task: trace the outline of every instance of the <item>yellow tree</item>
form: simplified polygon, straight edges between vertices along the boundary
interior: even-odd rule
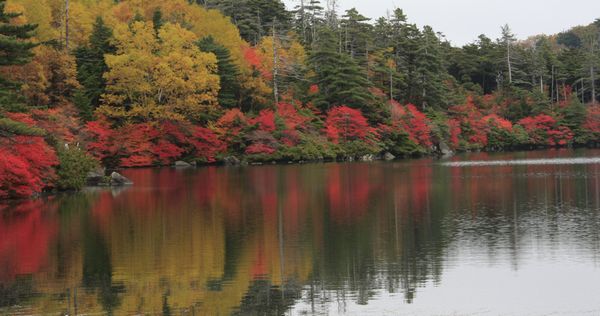
[[[130,25],[120,24],[114,30],[114,43],[117,48],[117,54],[104,56],[109,70],[105,75],[107,82],[107,92],[103,97],[103,105],[98,109],[99,113],[113,118],[134,121],[146,121],[160,119],[189,119],[195,121],[203,120],[217,109],[217,99],[219,88],[219,78],[216,74],[217,67],[215,54],[201,52],[195,44],[198,36],[176,24],[166,23],[156,35],[151,22],[135,22]]]

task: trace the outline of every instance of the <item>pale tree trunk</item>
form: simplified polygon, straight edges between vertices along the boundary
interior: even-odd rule
[[[279,102],[278,85],[277,81],[278,77],[278,52],[276,40],[276,33],[275,20],[273,23],[273,31],[272,29],[273,35],[273,63],[274,61],[273,68],[273,91],[275,104],[276,106]]]
[[[512,71],[511,58],[510,41],[508,41],[507,44],[507,61],[509,76],[509,83],[512,84]]]
[[[593,106],[594,105],[596,104],[596,98],[595,79],[595,69],[593,65],[592,65],[590,69],[591,80],[591,84],[592,102],[591,100]]]
[[[68,52],[69,46],[69,0],[65,0],[65,47]]]
[[[393,73],[391,67],[390,69],[390,101],[394,100],[393,99]]]
[[[305,17],[304,4],[304,0],[300,0],[300,9],[302,28],[302,32],[304,43],[305,45],[306,43],[306,24]]]

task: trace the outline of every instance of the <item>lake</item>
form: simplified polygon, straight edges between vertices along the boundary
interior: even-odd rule
[[[0,314],[175,315],[492,315],[600,315],[600,150],[554,150],[517,153],[459,155],[448,160],[422,159],[393,162],[215,167],[179,170],[171,168],[126,170],[122,173],[136,182],[132,188],[90,189],[80,193],[61,195],[0,207]]]

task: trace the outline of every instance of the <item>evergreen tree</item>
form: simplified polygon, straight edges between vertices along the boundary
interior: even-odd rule
[[[240,89],[239,80],[239,70],[232,60],[228,49],[216,43],[212,37],[209,36],[202,39],[198,44],[199,48],[203,51],[215,54],[217,58],[218,72],[220,79],[220,89],[218,98],[220,106],[227,108],[231,108],[238,107],[239,103],[239,93]]]
[[[77,49],[75,53],[77,61],[77,78],[83,87],[75,96],[75,102],[79,109],[84,119],[91,119],[94,109],[99,106],[101,95],[105,92],[106,82],[103,76],[108,69],[104,59],[104,55],[114,53],[115,49],[110,42],[112,35],[112,30],[106,25],[101,17],[98,17],[95,22],[92,33],[90,36],[88,46]]]
[[[257,44],[262,37],[270,34],[273,23],[277,24],[278,29],[283,30],[287,30],[290,28],[291,14],[287,11],[283,2],[279,0],[213,0],[204,5],[208,6],[206,7],[219,9],[223,14],[230,17],[232,21],[238,28],[243,39],[252,44]]]
[[[20,16],[20,13],[5,13],[6,0],[0,0],[0,66],[21,65],[28,63],[33,55],[31,49],[37,45],[27,40],[33,36],[33,31],[38,27],[32,24],[18,25],[11,24],[11,20]],[[0,76],[0,111],[12,109],[17,109],[22,107],[22,101],[18,93],[19,88],[19,84],[6,79]]]
[[[368,22],[370,19],[362,15],[354,8],[346,11],[346,13],[342,18],[341,22],[342,42],[343,40],[342,46],[345,52],[353,59],[359,60],[359,63],[366,61],[369,51],[369,47],[371,43],[371,36],[372,27]]]
[[[416,76],[413,76],[413,82],[411,83],[416,89],[413,91],[420,94],[413,95],[413,100],[418,100],[424,109],[429,106],[441,107],[447,105],[447,89],[445,81],[449,78],[448,73],[445,67],[440,40],[431,27],[425,26],[420,39],[419,47],[417,51],[415,62],[415,68]]]
[[[302,43],[308,47],[312,47],[317,37],[317,31],[324,23],[324,9],[318,0],[302,0],[299,5],[295,7],[295,11],[290,12],[295,16],[294,20],[295,32],[300,35]]]
[[[159,31],[162,27],[164,23],[164,22],[161,9],[156,9],[153,14],[152,20],[153,22],[153,26],[156,34],[158,34]]]
[[[309,58],[309,62],[313,68],[314,76],[313,80],[319,87],[320,91],[315,98],[314,102],[316,106],[325,111],[336,105],[345,105],[354,108],[363,110],[363,113],[371,114],[371,120],[378,113],[372,106],[374,99],[368,88],[372,85],[366,78],[365,74],[355,61],[345,54],[338,52],[335,38],[335,34],[330,30],[324,27],[319,34],[319,40],[316,48]]]

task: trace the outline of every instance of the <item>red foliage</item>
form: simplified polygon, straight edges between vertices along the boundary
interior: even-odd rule
[[[119,130],[119,141],[121,148],[121,153],[122,157],[120,161],[120,166],[125,167],[141,167],[153,165],[156,160],[153,151],[153,140],[159,136],[159,132],[149,123],[140,123],[125,126]]]
[[[462,132],[459,121],[455,119],[449,119],[447,123],[448,127],[449,127],[450,141],[451,144],[454,149],[458,148],[460,143],[459,138]]]
[[[314,84],[309,87],[309,94],[313,95],[319,93],[320,90],[318,85]]]
[[[58,160],[55,152],[45,141],[42,137],[36,136],[28,136],[20,135],[11,137],[0,137],[0,199],[9,198],[25,198],[40,192],[45,188],[51,186],[55,178],[54,166],[58,165]],[[29,115],[22,113],[6,113],[5,115],[11,119],[33,127],[39,123]]]
[[[591,106],[593,107],[589,107],[587,113],[586,120],[583,125],[583,128],[589,132],[591,132],[597,141],[600,139],[600,106]]]
[[[214,162],[216,155],[226,150],[226,143],[220,140],[216,134],[211,130],[207,128],[199,127],[194,127],[193,131],[191,144],[193,145],[195,157],[201,158],[207,162]]]
[[[498,116],[497,114],[491,114],[482,118],[482,121],[489,127],[495,127],[501,129],[507,130],[508,131],[512,131],[513,126],[511,122]]]
[[[296,108],[293,104],[281,102],[277,106],[277,116],[283,119],[284,122],[287,129],[291,130],[295,130],[301,128],[306,128],[305,124],[310,121],[310,118],[299,114]]]
[[[130,124],[116,129],[111,129],[105,121],[89,122],[86,127],[89,139],[87,148],[95,157],[101,160],[108,158],[118,158],[120,167],[140,167],[156,165],[168,165],[186,155],[195,158],[208,162],[214,162],[216,155],[225,150],[225,143],[218,139],[217,135],[211,130],[206,128],[195,126],[185,122],[164,121],[161,125],[149,123]]]
[[[85,129],[88,141],[87,146],[87,150],[95,157],[100,160],[117,155],[118,149],[118,143],[116,140],[118,133],[111,129],[110,125],[105,119],[101,118],[100,120],[86,123]]]
[[[411,103],[404,107],[396,101],[394,100],[390,102],[390,109],[392,120],[392,126],[388,129],[400,129],[404,131],[409,135],[409,139],[415,143],[429,149],[432,145],[431,134],[431,129],[429,125],[430,120]]]
[[[475,105],[473,97],[469,96],[465,104],[456,106],[450,108],[450,112],[460,124],[461,134],[465,140],[472,144],[476,144],[484,148],[487,145],[488,141],[486,130],[486,121],[483,120],[483,116],[479,109]]]
[[[269,70],[263,68],[262,64],[261,59],[256,50],[256,48],[251,47],[247,47],[243,49],[244,57],[245,61],[252,67],[260,72],[263,77],[267,79],[272,79],[272,73],[268,71]]]
[[[272,154],[276,152],[276,149],[275,149],[268,145],[261,143],[256,143],[247,147],[245,151],[246,154],[268,154],[268,155]]]
[[[0,205],[0,225],[0,262],[2,262],[2,269],[0,269],[0,283],[11,280],[20,275],[28,275],[42,271],[48,263],[49,251],[57,233],[59,224],[56,216],[48,216],[56,209],[48,206],[48,201],[38,200],[23,201],[16,205]]]
[[[557,121],[549,115],[542,114],[534,117],[527,117],[519,121],[518,124],[522,126],[528,134],[530,143],[536,145],[548,145],[552,146],[559,145],[565,145],[573,139],[573,133],[569,128],[562,126],[558,126]]]
[[[238,136],[243,129],[248,125],[248,121],[243,112],[236,108],[237,109],[231,109],[226,111],[224,115],[216,122],[217,133],[221,138],[224,141],[228,144],[231,143],[232,139]]]
[[[42,137],[22,136],[17,136],[10,139],[6,138],[0,138],[0,199],[9,198],[25,198],[42,191],[45,187],[50,186],[55,179],[55,175],[53,167],[58,164],[58,160],[53,149],[48,146]]]
[[[346,106],[338,106],[331,109],[327,114],[326,125],[325,130],[329,139],[335,143],[339,143],[340,140],[346,141],[359,140],[366,140],[367,136],[374,131],[369,125],[366,119],[362,114],[360,110],[353,109]]]
[[[429,123],[429,119],[413,105],[407,105],[408,115],[408,122],[409,132],[410,138],[418,144],[426,148],[428,148],[432,146],[431,136],[430,138],[431,129],[428,124]]]
[[[276,130],[275,121],[275,113],[271,110],[266,109],[268,110],[262,110],[256,118],[250,120],[250,124],[253,125],[258,125],[259,129],[259,130],[267,132],[273,132]]]
[[[260,68],[261,64],[260,58],[257,53],[255,48],[251,47],[245,47],[243,50],[244,58],[247,63],[251,66],[255,67],[256,68]]]

